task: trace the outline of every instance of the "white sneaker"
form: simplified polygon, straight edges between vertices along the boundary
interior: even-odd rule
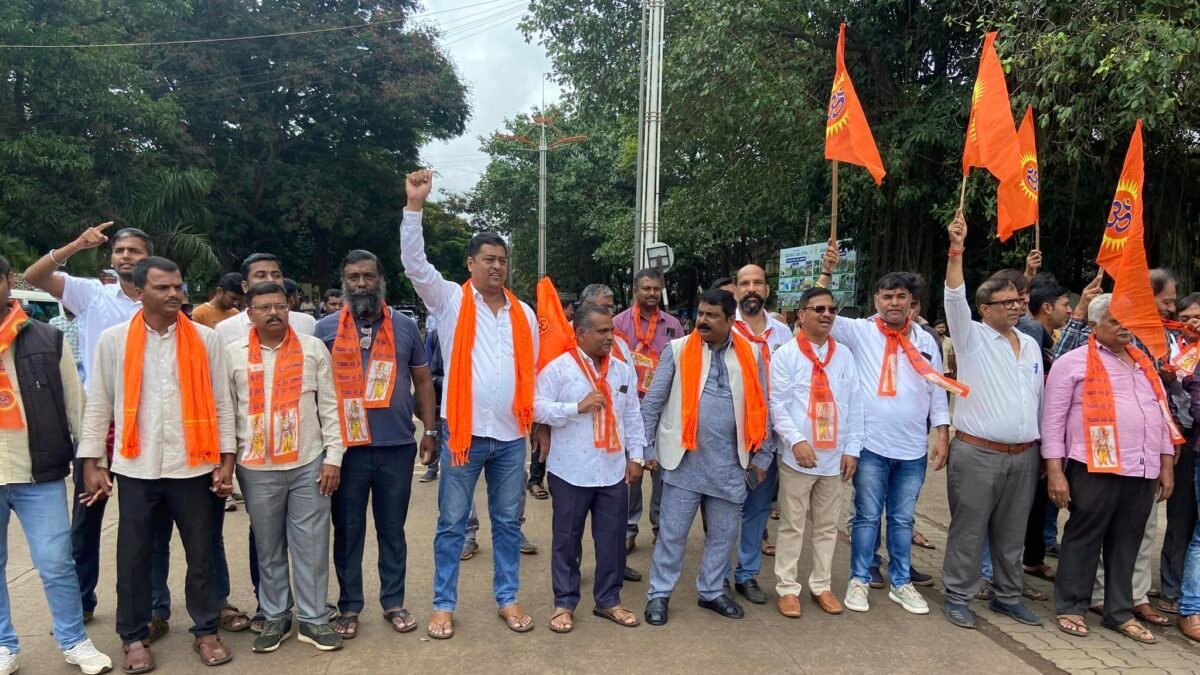
[[[921,615],[928,614],[929,610],[926,600],[922,596],[910,582],[900,587],[891,587],[889,594],[889,599],[901,605],[904,609],[910,613]]]
[[[19,668],[19,653],[14,653],[7,647],[0,647],[0,675],[9,675],[16,672]]]
[[[858,612],[866,612],[870,609],[868,600],[869,588],[867,584],[857,579],[851,579],[843,602],[844,608]]]
[[[62,653],[67,663],[78,666],[85,675],[96,675],[112,670],[112,661],[108,656],[97,650],[90,639],[86,639]]]

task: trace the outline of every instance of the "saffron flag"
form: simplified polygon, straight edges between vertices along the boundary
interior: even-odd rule
[[[549,277],[543,277],[539,282],[536,289],[536,298],[539,336],[539,348],[537,358],[536,371],[540,372],[545,366],[559,356],[576,347],[573,327],[567,320],[561,304],[561,300],[553,283]]]
[[[985,167],[994,176],[1002,181],[1016,174],[1020,166],[1019,142],[1009,100],[1003,68],[995,50],[994,43],[997,32],[988,32],[985,38],[978,72],[972,95],[972,105],[963,154],[963,175],[967,177],[972,167]]]
[[[1007,241],[1015,230],[1033,225],[1039,220],[1039,168],[1036,147],[1035,129],[1032,106],[1029,106],[1018,131],[1018,137],[1020,153],[1020,169],[1017,175],[1001,184],[998,191],[998,236],[1001,241]]]
[[[827,116],[825,158],[849,163],[866,167],[878,186],[886,173],[871,131],[844,62],[845,37],[846,27],[844,23],[840,25],[836,56],[836,67]]]
[[[1144,177],[1142,123],[1140,118],[1136,124],[1109,213],[1100,249],[1096,261],[1115,281],[1110,311],[1115,318],[1141,341],[1155,358],[1162,359],[1168,351],[1164,327],[1158,312],[1149,276],[1149,270],[1144,241],[1143,210],[1143,187]]]

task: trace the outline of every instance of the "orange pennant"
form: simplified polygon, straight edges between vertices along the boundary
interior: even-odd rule
[[[537,284],[536,293],[539,340],[539,349],[537,357],[536,371],[540,372],[545,366],[559,356],[575,347],[574,330],[562,309],[561,300],[553,283],[549,277],[543,277]]]
[[[1168,350],[1164,326],[1158,313],[1150,280],[1148,263],[1144,244],[1143,201],[1144,164],[1143,159],[1142,120],[1138,119],[1135,126],[1115,195],[1112,201],[1097,262],[1115,281],[1110,312],[1119,322],[1138,337],[1156,359],[1164,358]]]
[[[1002,182],[998,190],[998,236],[1001,241],[1007,241],[1014,231],[1034,225],[1039,220],[1039,168],[1036,147],[1035,129],[1032,106],[1029,106],[1018,132],[1021,165],[1018,174],[1006,181]]]
[[[977,77],[972,94],[972,105],[963,154],[963,176],[968,175],[972,167],[983,167],[1002,182],[1016,175],[1020,169],[1020,147],[1013,117],[1003,69],[994,47],[997,32],[988,32],[985,38]]]
[[[878,185],[886,173],[871,131],[844,62],[845,37],[846,27],[844,23],[840,25],[836,56],[836,68],[827,115],[825,158],[849,163],[866,167]]]

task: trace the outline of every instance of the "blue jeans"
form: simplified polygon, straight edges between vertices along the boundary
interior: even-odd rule
[[[910,582],[911,542],[916,503],[925,478],[928,459],[924,457],[912,460],[889,459],[863,448],[854,478],[856,514],[851,534],[851,578],[870,583],[869,568],[876,554],[876,543],[880,532],[882,515],[885,507],[887,512],[887,542],[889,573],[893,588],[902,586]]]
[[[448,431],[442,430],[441,477],[439,483],[439,515],[434,543],[435,568],[433,610],[438,611],[455,611],[458,597],[457,587],[466,528],[476,486],[481,473],[485,475],[492,534],[494,573],[493,582],[495,599],[498,607],[503,608],[516,603],[519,579],[521,531],[518,516],[525,485],[525,438],[505,441],[475,436],[472,440],[467,463],[461,466],[454,466],[448,444]]]
[[[985,535],[983,545],[983,551],[981,569],[982,577],[990,583],[993,579],[993,568],[990,547],[990,543],[986,534]]]
[[[1058,522],[1059,509],[1055,504],[1048,502],[1043,532],[1044,541],[1047,547],[1058,546]]]
[[[738,562],[734,575],[735,583],[743,583],[758,576],[762,565],[762,542],[778,482],[778,473],[777,462],[772,462],[767,471],[766,479],[753,491],[749,491],[746,499],[742,506],[741,527],[738,548]],[[728,577],[728,572],[723,576]]]
[[[1181,616],[1188,616],[1200,614],[1200,524],[1199,522],[1193,532],[1187,551],[1181,590],[1181,597],[1179,603]],[[1195,467],[1196,485],[1200,487],[1200,460]],[[1197,489],[1198,506],[1200,506],[1200,489]],[[1187,452],[1192,450],[1183,447],[1181,451]]]
[[[20,521],[28,543],[32,560],[41,578],[51,615],[53,632],[60,649],[65,651],[86,640],[79,583],[72,556],[70,523],[67,508],[67,493],[65,480],[56,482],[0,485],[0,616],[0,647],[6,647],[14,653],[19,651],[18,636],[12,623],[6,571],[8,559],[8,526],[11,512],[15,512]]]
[[[158,516],[153,526],[153,549],[150,570],[152,613],[153,618],[168,620],[171,616],[171,595],[169,587],[170,559],[170,549],[173,536],[173,523],[167,511],[162,511]],[[215,589],[221,609],[226,606],[231,589],[230,575],[223,543],[223,527],[225,518],[224,499],[213,500],[214,508],[213,516],[214,522],[212,540]],[[257,598],[257,583],[255,583],[255,593]],[[251,550],[253,553],[253,542],[251,538]]]

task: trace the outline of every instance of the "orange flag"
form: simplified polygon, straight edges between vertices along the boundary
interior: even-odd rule
[[[1039,220],[1039,168],[1036,147],[1035,129],[1032,106],[1029,106],[1018,131],[1021,167],[1016,177],[1001,183],[998,192],[998,236],[1001,241],[1007,241],[1015,230],[1033,225]]]
[[[985,38],[978,72],[972,95],[972,105],[963,156],[963,176],[968,175],[972,167],[985,167],[998,179],[1003,180],[1017,173],[1020,165],[1019,144],[1005,80],[1004,72],[994,47],[997,32],[988,32]]]
[[[1163,358],[1167,353],[1167,343],[1163,323],[1157,311],[1155,299],[1150,280],[1144,241],[1143,210],[1143,185],[1144,177],[1142,123],[1140,118],[1136,124],[1109,214],[1097,262],[1116,281],[1110,310],[1115,318],[1141,341],[1155,358]]]
[[[846,27],[844,23],[840,25],[836,56],[836,68],[827,115],[825,158],[849,163],[866,167],[878,186],[886,174],[874,139],[844,62],[845,35]]]
[[[543,277],[539,282],[536,289],[536,297],[539,337],[539,349],[537,358],[536,371],[540,372],[545,366],[559,356],[575,347],[574,329],[567,320],[561,304],[561,300],[553,283],[549,277]]]

